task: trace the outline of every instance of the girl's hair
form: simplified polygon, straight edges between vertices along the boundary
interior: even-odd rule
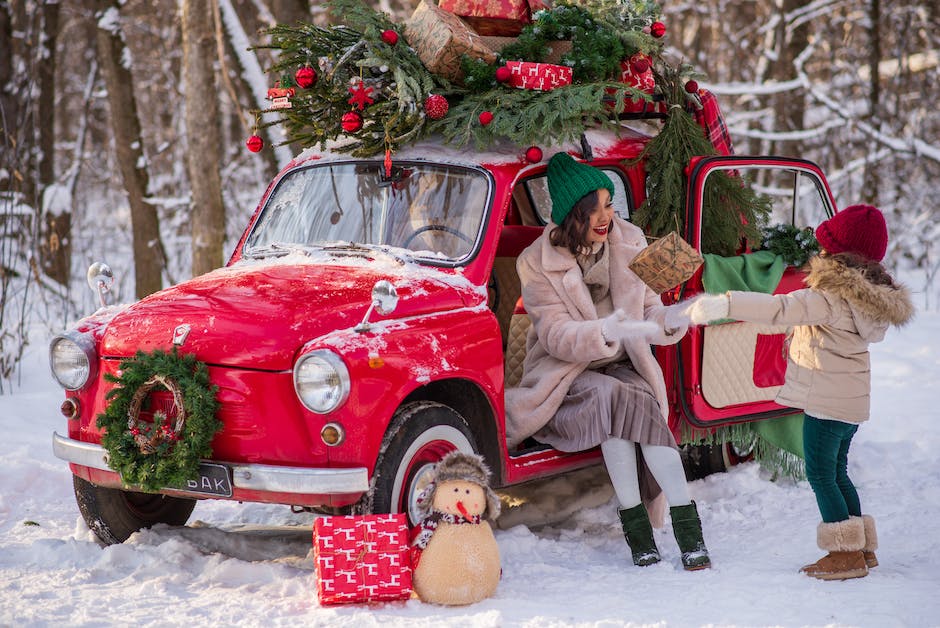
[[[847,252],[832,254],[824,251],[820,254],[827,257],[849,268],[856,269],[860,271],[865,279],[870,283],[874,285],[882,285],[892,287],[897,287],[892,278],[882,264],[864,257],[855,253]]]
[[[556,226],[549,235],[551,245],[567,248],[573,255],[583,254],[590,249],[587,240],[587,235],[590,225],[590,215],[596,209],[598,201],[598,193],[596,190],[587,194],[576,203],[560,225]]]

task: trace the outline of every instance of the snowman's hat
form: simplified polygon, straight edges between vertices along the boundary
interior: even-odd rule
[[[483,488],[487,503],[487,507],[481,516],[494,520],[500,515],[500,502],[498,497],[489,485],[491,473],[481,456],[474,454],[469,454],[459,451],[453,451],[444,456],[442,460],[436,464],[432,479],[428,486],[424,488],[417,500],[417,507],[422,518],[430,514],[436,491],[439,486],[449,481],[463,481],[476,484]]]

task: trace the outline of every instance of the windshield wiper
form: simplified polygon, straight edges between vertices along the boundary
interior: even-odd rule
[[[278,242],[274,242],[267,245],[250,249],[248,255],[253,258],[278,257],[282,257],[292,253],[299,252],[309,256],[309,251],[298,245],[290,245]]]
[[[366,258],[373,257],[376,253],[380,253],[387,257],[392,259],[400,265],[405,265],[406,261],[403,257],[392,251],[392,247],[385,245],[362,246],[361,244],[351,243],[338,244],[321,246],[320,248],[328,253],[342,255],[348,255]]]

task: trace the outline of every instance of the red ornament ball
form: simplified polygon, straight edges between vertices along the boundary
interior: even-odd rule
[[[663,37],[666,31],[666,26],[661,22],[657,21],[652,23],[650,30],[651,35],[656,38],[660,38]]]
[[[306,89],[312,87],[316,82],[318,77],[316,72],[311,66],[304,66],[297,70],[294,77],[296,84],[300,87]]]
[[[251,135],[246,141],[246,145],[249,151],[256,153],[262,150],[264,146],[263,140],[260,136],[256,135]]]
[[[492,112],[488,111],[484,111],[479,114],[479,121],[481,125],[485,126],[489,125],[492,121],[494,116],[493,116]]]
[[[389,30],[384,30],[381,34],[382,41],[391,46],[393,46],[397,44],[399,38],[398,34],[394,30],[388,29]]]
[[[444,96],[437,94],[433,94],[428,96],[424,103],[425,112],[429,118],[436,120],[442,119],[447,113],[449,108],[449,104],[447,100]]]
[[[698,83],[694,80],[690,80],[686,82],[684,87],[686,92],[693,94],[698,93],[699,89]]]
[[[358,131],[362,128],[363,122],[362,116],[357,111],[351,111],[346,113],[342,116],[341,125],[344,131],[348,133],[353,133]]]
[[[650,63],[647,59],[642,57],[639,57],[632,61],[631,65],[631,69],[633,73],[637,75],[642,74],[648,71],[650,67]]]
[[[525,155],[526,160],[531,163],[535,163],[540,162],[543,158],[543,153],[542,149],[537,146],[531,146],[526,150]]]
[[[504,83],[510,80],[511,72],[508,67],[502,66],[497,68],[495,72],[495,77],[498,82]]]

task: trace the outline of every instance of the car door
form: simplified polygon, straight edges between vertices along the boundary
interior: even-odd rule
[[[679,406],[685,421],[695,428],[710,428],[734,423],[778,417],[794,411],[772,402],[782,383],[786,366],[785,329],[743,322],[729,322],[704,326],[693,326],[681,343],[677,355]],[[827,181],[818,166],[806,160],[775,157],[717,157],[703,159],[694,164],[689,173],[685,238],[701,251],[702,233],[709,225],[703,224],[702,199],[716,172],[729,171],[748,180],[757,192],[770,196],[773,208],[769,225],[793,225],[799,228],[814,228],[834,213],[835,207]],[[764,291],[786,293],[803,287],[804,269],[785,265],[782,271],[780,262],[765,269],[755,262],[774,258],[765,254],[734,262],[747,262]],[[705,281],[711,269],[724,265],[730,260],[706,255],[706,264],[682,288],[681,298],[686,299],[704,291],[705,284],[715,292],[715,280]],[[744,250],[739,255],[752,255],[752,251]]]

